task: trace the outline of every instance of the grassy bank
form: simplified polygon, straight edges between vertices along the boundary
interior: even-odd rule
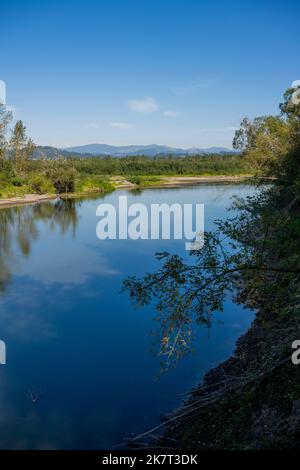
[[[14,205],[38,202],[55,198],[59,196],[64,199],[71,198],[98,196],[118,189],[134,189],[141,190],[149,188],[163,188],[167,187],[172,188],[201,184],[238,184],[244,181],[251,181],[250,175],[244,175],[242,176],[205,176],[197,177],[193,176],[177,177],[176,176],[168,177],[163,176],[159,177],[135,177],[126,179],[119,176],[112,177],[103,184],[87,185],[79,190],[71,192],[62,193],[58,195],[52,190],[45,193],[33,193],[31,185],[24,185],[21,191],[16,191],[16,188],[12,188],[7,192],[5,196],[0,197],[0,207]]]
[[[55,174],[51,174],[45,162],[42,167],[40,163],[30,162],[26,171],[19,172],[15,172],[13,168],[5,171],[0,171],[0,199],[20,197],[24,197],[28,194],[46,195],[65,194],[85,194],[96,191],[102,193],[112,191],[115,187],[110,178],[104,175],[90,175],[78,172],[71,166],[67,165],[67,168],[58,168]]]

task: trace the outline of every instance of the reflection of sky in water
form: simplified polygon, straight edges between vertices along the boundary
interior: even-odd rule
[[[70,202],[68,207],[53,210],[54,203],[0,211],[2,240],[0,253],[2,288],[0,295],[0,338],[7,342],[7,366],[0,366],[0,444],[2,448],[105,448],[119,442],[133,432],[139,432],[154,424],[162,413],[170,410],[179,403],[178,395],[196,384],[205,370],[217,364],[232,352],[236,339],[248,326],[253,314],[227,302],[224,314],[216,314],[213,328],[209,331],[200,328],[196,337],[196,351],[182,360],[174,370],[157,380],[155,376],[159,367],[159,360],[148,354],[151,339],[148,334],[153,325],[151,308],[134,312],[126,295],[120,295],[122,280],[128,275],[139,275],[156,269],[158,265],[154,258],[154,252],[167,250],[188,256],[184,249],[184,241],[114,241],[99,241],[96,237],[96,207],[104,199]],[[204,203],[206,228],[211,230],[213,219],[226,217],[232,194],[253,194],[252,187],[216,185],[173,189],[146,190],[139,194],[117,191],[105,197],[105,202],[116,203],[119,195],[128,194],[128,202],[159,203]],[[40,396],[37,403],[31,403],[27,390],[39,391]],[[15,229],[6,232],[9,222]]]

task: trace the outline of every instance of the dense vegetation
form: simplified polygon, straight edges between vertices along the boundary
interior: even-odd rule
[[[154,185],[160,182],[162,176],[171,175],[235,175],[251,173],[251,164],[240,155],[202,155],[183,157],[175,157],[169,156],[152,158],[143,156],[137,157],[116,158],[112,157],[98,157],[84,158],[60,157],[53,159],[34,160],[30,157],[34,154],[34,143],[26,136],[26,128],[22,121],[17,121],[12,130],[8,129],[13,116],[5,110],[5,106],[0,104],[0,197],[22,196],[31,193],[43,194],[48,193],[60,194],[67,193],[86,193],[94,191],[105,191],[113,189],[114,184],[110,176],[120,176],[124,179],[138,186]]]
[[[222,311],[225,298],[230,292],[234,301],[258,310],[254,325],[246,336],[240,340],[235,356],[208,374],[189,402],[170,423],[164,444],[185,447],[214,448],[256,448],[299,447],[300,427],[300,408],[299,367],[291,363],[292,341],[299,339],[300,311],[300,111],[299,89],[289,89],[284,96],[280,115],[260,117],[251,121],[245,118],[234,138],[234,146],[242,150],[244,157],[254,165],[261,175],[275,178],[271,186],[262,188],[257,196],[243,200],[236,200],[235,205],[239,210],[236,216],[223,222],[216,222],[216,231],[205,234],[205,244],[202,250],[192,252],[190,263],[176,255],[165,253],[157,255],[163,265],[157,272],[138,279],[133,277],[126,280],[124,286],[137,306],[142,306],[154,301],[158,312],[157,321],[158,352],[167,368],[183,354],[189,352],[194,323],[210,326],[212,313],[217,310]]]
[[[81,159],[74,162],[76,169],[82,173],[89,174],[121,175],[126,176],[133,175],[137,176],[160,175],[232,175],[251,173],[249,162],[246,162],[244,158],[238,155],[198,155],[183,157],[163,156],[151,158],[142,156],[138,157],[115,158],[111,157],[87,159]]]
[[[98,157],[78,159],[68,158],[60,158],[53,160],[28,160],[20,170],[10,159],[0,160],[0,197],[20,196],[31,193],[43,194],[48,193],[81,193],[100,190],[104,191],[113,189],[115,183],[109,177],[117,176],[138,186],[146,186],[158,184],[164,176],[179,176],[242,175],[252,174],[250,164],[240,156],[236,155],[230,156],[218,156],[171,157],[159,157],[155,158],[145,157],[134,157],[118,158],[112,157],[102,158]]]

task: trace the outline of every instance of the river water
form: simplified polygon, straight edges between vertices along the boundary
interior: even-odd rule
[[[253,312],[227,301],[223,313],[214,313],[212,328],[198,327],[195,333],[194,351],[179,361],[177,366],[159,376],[160,359],[150,353],[155,311],[150,307],[135,311],[126,294],[121,294],[122,282],[128,275],[139,275],[156,270],[160,265],[153,255],[161,250],[186,256],[184,240],[99,240],[96,236],[96,207],[103,202],[117,205],[119,195],[126,195],[129,203],[201,203],[205,205],[205,230],[213,230],[213,220],[226,218],[232,197],[252,195],[255,190],[252,186],[244,185],[207,184],[184,188],[148,189],[140,192],[116,191],[108,195],[81,200],[55,201],[0,210],[0,339],[6,343],[7,364],[0,366],[0,448],[6,449],[108,449],[136,433],[146,430],[159,422],[162,416],[180,404],[182,395],[196,385],[206,371],[228,357],[233,351],[237,338],[247,330],[253,318]]]

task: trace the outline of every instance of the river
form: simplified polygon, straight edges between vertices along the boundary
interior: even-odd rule
[[[212,328],[199,327],[195,332],[194,351],[180,360],[176,366],[166,373],[159,375],[160,359],[150,352],[155,311],[150,307],[135,311],[126,294],[121,294],[122,282],[128,275],[139,275],[156,270],[160,263],[154,258],[155,252],[166,251],[186,256],[184,240],[99,240],[96,236],[96,207],[103,202],[116,205],[119,195],[127,195],[129,203],[201,203],[205,205],[205,230],[213,230],[213,220],[229,217],[227,210],[234,195],[243,196],[254,194],[255,188],[249,185],[205,184],[189,187],[132,191],[116,191],[103,197],[48,202],[0,210],[0,339],[6,343],[6,365],[0,365],[0,447],[4,449],[108,449],[136,433],[140,433],[158,423],[163,415],[171,411],[180,404],[184,394],[199,382],[206,371],[231,355],[238,337],[246,331],[255,313],[234,304],[228,299],[223,313],[214,313]]]

